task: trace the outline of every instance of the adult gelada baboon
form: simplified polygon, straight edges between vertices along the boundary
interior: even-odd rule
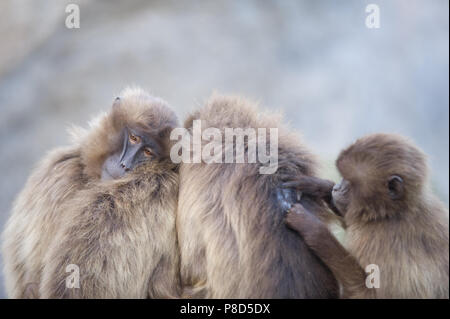
[[[288,225],[299,232],[308,244],[333,272],[343,287],[342,297],[346,298],[449,298],[449,236],[448,209],[431,193],[427,180],[428,171],[425,154],[411,142],[401,136],[385,134],[375,134],[361,138],[342,152],[337,160],[337,166],[343,178],[337,186],[328,181],[310,178],[292,182],[285,186],[296,187],[304,193],[328,199],[335,210],[343,214],[347,227],[346,250],[319,220],[300,205],[296,204],[287,217]],[[366,287],[366,276],[364,268],[370,265],[369,270],[378,272],[372,273]]]
[[[175,213],[177,205],[178,183],[177,167],[169,159],[169,136],[171,129],[177,125],[177,118],[165,102],[138,89],[127,89],[115,101],[110,111],[99,118],[88,131],[77,130],[73,145],[53,151],[35,169],[14,205],[12,214],[3,233],[6,288],[9,296],[15,298],[33,297],[52,298],[120,298],[175,297],[179,295],[179,262],[175,228]]]
[[[222,136],[226,136],[226,128],[264,128],[269,142],[269,128],[278,128],[278,168],[274,174],[261,174],[260,169],[268,166],[259,161],[253,163],[225,163],[182,163],[180,169],[180,183],[177,228],[181,257],[181,274],[185,297],[240,298],[324,298],[337,297],[337,283],[332,274],[317,257],[312,254],[300,237],[284,226],[284,208],[296,201],[296,194],[284,193],[280,187],[284,174],[293,175],[298,177],[315,175],[317,162],[296,135],[282,128],[273,114],[262,114],[252,102],[236,97],[213,96],[206,105],[186,119],[185,126],[195,140],[194,126],[197,120],[201,120],[201,130],[205,137],[207,128],[217,128]],[[320,201],[311,201],[315,212],[326,214],[325,208]],[[245,157],[249,156],[249,141],[256,137],[251,135],[245,142]],[[202,146],[209,144],[208,150],[214,149],[208,140],[202,139]],[[223,161],[223,156],[213,152],[217,162]],[[218,149],[222,149],[222,137],[218,137]],[[235,149],[236,143],[231,144]]]

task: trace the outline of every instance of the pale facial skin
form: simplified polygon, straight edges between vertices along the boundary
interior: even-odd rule
[[[141,130],[125,127],[122,133],[122,148],[108,157],[103,164],[101,179],[106,180],[118,179],[122,177],[127,173],[131,171],[138,166],[144,163],[161,158],[163,150],[158,140],[156,139],[150,134]]]

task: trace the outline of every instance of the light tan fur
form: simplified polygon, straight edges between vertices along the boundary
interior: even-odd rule
[[[100,181],[101,167],[107,156],[120,146],[119,133],[123,126],[131,123],[155,132],[177,124],[176,117],[164,101],[152,97],[138,89],[127,89],[121,95],[120,107],[113,107],[109,113],[101,116],[87,132],[77,128],[73,145],[53,151],[36,167],[14,204],[11,216],[2,235],[5,267],[4,271],[8,296],[12,298],[24,298],[33,296],[36,291],[26,292],[34,285],[39,288],[39,296],[46,298],[76,297],[89,298],[121,298],[170,297],[177,296],[179,287],[177,246],[175,228],[175,211],[177,204],[178,180],[177,168],[169,159],[141,166],[131,173],[120,179],[112,181]],[[65,280],[71,273],[65,271],[68,264],[76,264],[80,270],[80,288],[66,289]]]
[[[347,228],[345,248],[339,243],[321,222],[301,206],[297,205],[293,207],[287,217],[287,224],[302,235],[308,245],[332,271],[343,287],[341,298],[449,298],[449,223],[448,209],[432,193],[429,187],[427,162],[425,154],[406,138],[390,134],[374,134],[359,139],[342,152],[336,162],[338,169],[348,185],[343,189],[339,185],[333,190],[328,181],[311,180],[309,185],[305,183],[293,183],[299,185],[299,190],[318,194],[322,193],[331,200],[332,193],[333,205],[343,215]],[[370,265],[378,267],[379,272],[373,273],[369,279],[364,270]],[[371,287],[366,285],[366,280],[374,280],[379,286]],[[395,186],[389,184],[393,177],[402,183]]]
[[[353,196],[345,216],[347,231],[346,245],[350,253],[358,260],[362,267],[372,264],[378,264],[380,271],[380,289],[365,289],[352,297],[401,298],[449,298],[449,231],[448,210],[432,193],[429,187],[426,155],[409,140],[401,136],[384,134],[375,134],[360,139],[343,151],[337,161],[337,165],[343,177],[354,183],[358,193]],[[405,196],[401,201],[388,201],[383,180],[392,174],[399,175],[405,182]]]
[[[202,131],[209,127],[219,128],[223,136],[224,128],[278,128],[279,159],[277,173],[268,175],[259,174],[260,163],[228,164],[182,163],[180,170],[180,183],[177,227],[181,257],[181,271],[182,281],[186,288],[184,292],[186,297],[233,298],[328,298],[337,296],[337,284],[331,273],[308,249],[300,237],[284,227],[283,221],[284,213],[275,194],[282,182],[281,174],[296,176],[314,175],[316,171],[316,163],[315,159],[295,134],[281,127],[275,114],[261,113],[255,104],[241,98],[215,95],[209,100],[206,106],[191,115],[185,123],[185,128],[192,129],[192,120],[202,119]],[[321,208],[325,207],[318,203]]]

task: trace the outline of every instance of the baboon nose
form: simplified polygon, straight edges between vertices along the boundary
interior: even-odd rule
[[[129,168],[122,162],[121,164],[120,162],[120,166],[126,171],[124,172],[127,172],[131,169]]]

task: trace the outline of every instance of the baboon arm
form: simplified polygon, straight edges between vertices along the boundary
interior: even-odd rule
[[[147,200],[147,195],[143,198],[126,192],[130,186],[121,181],[113,192],[106,190],[109,185],[99,186],[81,192],[65,206],[67,218],[64,226],[59,229],[55,239],[45,257],[41,295],[46,298],[175,298],[179,296],[179,258],[176,252],[176,235],[172,228],[172,219],[159,212],[167,212],[157,206],[156,201]],[[76,265],[79,270],[79,287],[66,286],[66,279],[72,274],[65,271],[68,265]],[[152,194],[154,190],[144,174],[143,180],[139,185],[140,189],[145,190],[144,194]],[[160,231],[160,235],[148,236],[152,231]],[[159,190],[163,202],[170,194],[165,195]],[[160,219],[151,219],[155,215]]]
[[[365,287],[365,273],[363,269],[357,261],[337,240],[324,224],[316,217],[307,211],[300,205],[296,204],[291,209],[286,218],[287,225],[293,230],[297,232],[302,236],[306,243],[314,252],[328,267],[342,286],[342,293],[341,297],[347,298],[363,296],[367,289]]]
[[[335,184],[334,182],[327,180],[311,176],[301,176],[299,179],[298,177],[294,180],[292,180],[292,176],[283,175],[282,178],[287,182],[283,183],[283,188],[294,188],[303,193],[315,198],[318,198],[324,200],[330,209],[336,214],[341,215],[337,208],[335,206],[332,200],[332,190]]]
[[[45,256],[43,275],[40,291],[42,298],[60,299],[73,298],[119,298],[124,296],[119,282],[120,276],[115,275],[121,273],[115,269],[122,266],[123,261],[130,257],[127,254],[128,249],[126,242],[119,246],[113,239],[120,241],[122,237],[118,227],[118,216],[123,212],[119,210],[115,211],[115,205],[107,194],[89,197],[87,193],[80,192],[79,196],[64,207],[67,213],[67,219],[65,223],[58,231],[53,242]],[[77,266],[79,273],[74,277],[78,285],[67,285],[66,280],[73,274],[66,269],[70,265]]]
[[[178,299],[182,297],[181,288],[179,272],[179,263],[178,256],[173,255],[171,256],[166,256],[162,258],[155,268],[149,280],[149,298],[170,299]]]
[[[104,260],[105,251],[93,250],[87,240],[83,240],[80,235],[78,238],[73,231],[77,226],[82,231],[85,225],[74,225],[63,229],[58,232],[58,242],[52,243],[45,257],[44,267],[40,289],[41,298],[48,299],[68,299],[91,298],[114,298],[114,295],[108,295],[104,287],[105,271],[100,268],[96,260]],[[72,274],[67,267],[72,264],[75,265],[79,271],[73,278],[73,283],[77,282],[77,284],[68,285],[67,281]],[[97,272],[97,276],[92,274]],[[94,240],[99,240],[95,237]],[[61,236],[64,231],[65,234]]]

